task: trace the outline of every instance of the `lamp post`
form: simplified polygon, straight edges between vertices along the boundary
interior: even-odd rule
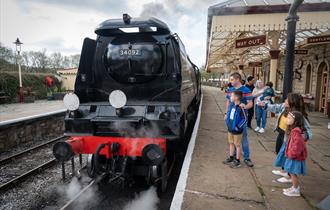
[[[297,11],[299,7],[303,2],[303,0],[294,0],[290,7],[287,19],[285,20],[288,22],[287,27],[287,34],[286,47],[285,68],[284,76],[283,89],[283,100],[287,98],[288,93],[292,91],[293,76],[294,54],[295,45],[296,29],[296,22],[300,19],[297,15]]]
[[[19,39],[18,37],[15,42],[13,42],[16,46],[16,50],[17,54],[16,61],[18,65],[19,81],[19,102],[22,103],[24,102],[24,94],[22,84],[22,83],[21,66],[19,60],[21,48],[22,43],[23,44]]]

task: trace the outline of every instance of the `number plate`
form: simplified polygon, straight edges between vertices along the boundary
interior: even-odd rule
[[[120,56],[141,56],[141,50],[139,49],[120,49],[119,52]]]

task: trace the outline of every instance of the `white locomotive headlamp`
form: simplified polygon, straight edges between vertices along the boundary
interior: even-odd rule
[[[76,94],[72,93],[68,93],[64,96],[63,101],[65,106],[68,110],[73,111],[78,109],[79,107],[80,102],[78,96]]]
[[[127,100],[126,96],[124,92],[120,90],[115,90],[111,92],[109,96],[109,101],[112,106],[118,109],[124,107],[126,104]]]

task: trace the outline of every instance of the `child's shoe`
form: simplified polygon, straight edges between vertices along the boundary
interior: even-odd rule
[[[232,163],[230,165],[231,168],[237,168],[241,167],[240,161],[235,159],[236,160],[232,161]]]
[[[260,133],[264,133],[265,132],[264,128],[260,128],[258,132]]]
[[[295,187],[292,186],[289,188],[283,189],[283,192],[293,190],[291,189]],[[299,189],[300,191],[300,187],[299,185],[297,189]]]
[[[288,176],[288,173],[287,172],[283,172],[280,170],[272,170],[272,173],[275,175],[286,177]]]
[[[292,181],[290,177],[282,177],[276,180],[279,182],[282,183],[292,183]]]
[[[282,192],[291,191],[293,187],[293,186],[289,187],[291,188],[287,188],[281,189],[284,191]]]
[[[260,129],[260,127],[257,127],[253,130],[256,132],[258,132]]]
[[[227,159],[223,161],[223,164],[229,165],[235,160],[231,157],[228,157]]]
[[[292,187],[292,188],[285,191],[283,191],[283,194],[290,197],[297,197],[301,196],[300,192],[300,188],[298,187],[296,188]]]

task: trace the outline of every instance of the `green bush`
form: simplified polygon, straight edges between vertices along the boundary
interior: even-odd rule
[[[47,97],[47,89],[44,80],[46,75],[45,74],[41,75],[35,74],[22,74],[22,79],[23,87],[31,87],[33,92],[35,93],[36,99],[46,99]],[[9,97],[9,102],[13,102],[18,94],[19,81],[18,74],[19,73],[0,73],[0,91],[4,91],[6,95],[10,96]]]

